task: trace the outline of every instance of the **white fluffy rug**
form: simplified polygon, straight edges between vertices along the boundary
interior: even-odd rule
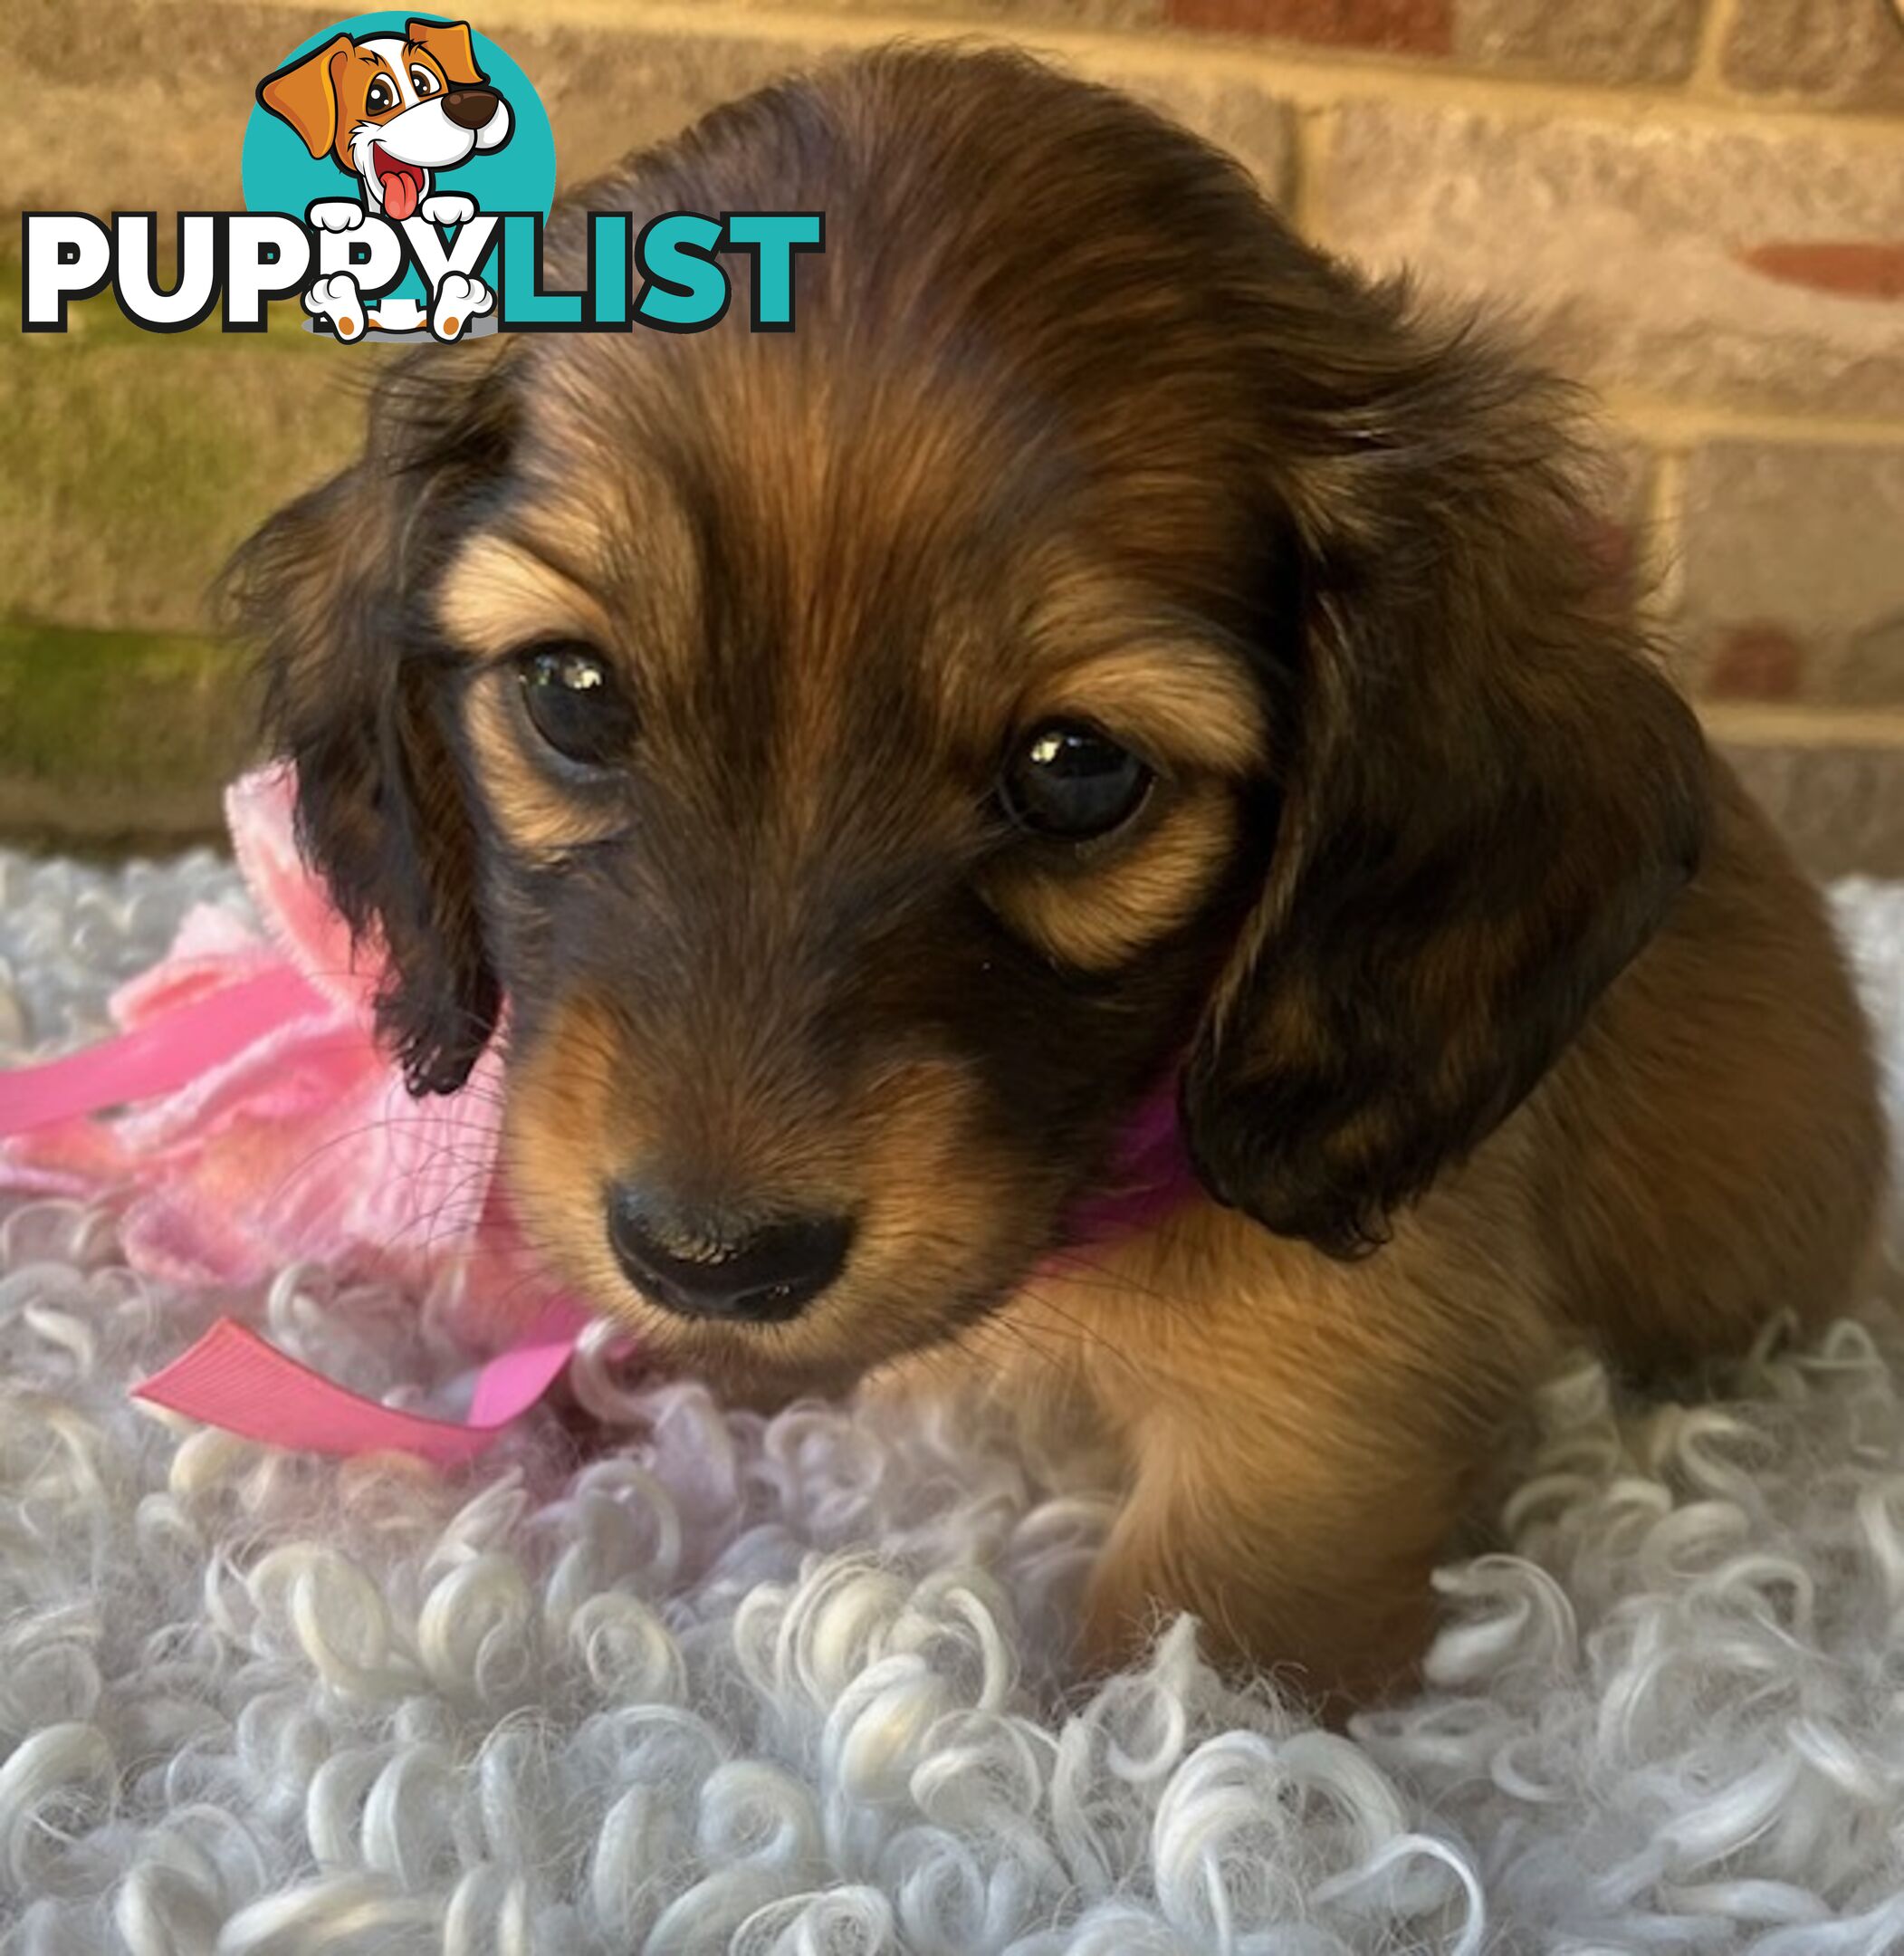
[[[1841,1326],[1813,1354],[1755,1365],[1725,1405],[1617,1411],[1585,1365],[1545,1396],[1544,1440],[1504,1510],[1505,1552],[1448,1567],[1430,1692],[1344,1740],[1316,1731],[1269,1696],[1228,1694],[1198,1663],[1189,1625],[1167,1633],[1148,1668],[1081,1699],[1047,1660],[1106,1513],[1103,1498],[1035,1472],[967,1419],[909,1424],[814,1406],[763,1424],[678,1386],[622,1401],[627,1443],[579,1463],[552,1418],[532,1420],[462,1479],[400,1464],[332,1466],[164,1424],[129,1404],[125,1386],[203,1328],[215,1300],[150,1293],[117,1264],[106,1221],[43,1203],[0,1217],[0,1950],[12,1952],[495,1952],[774,1951],[800,1956],[1444,1951],[1752,1951],[1773,1956],[1904,1951],[1904,1339]],[[233,894],[212,858],[110,876],[0,856],[0,1053],[96,1027],[105,986],[156,953],[189,894]],[[448,1378],[459,1361],[412,1306],[294,1271],[241,1306],[284,1345],[359,1386]],[[1841,891],[1890,1053],[1904,1059],[1904,890]]]

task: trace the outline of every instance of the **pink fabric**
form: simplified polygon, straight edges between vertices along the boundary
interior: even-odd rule
[[[238,861],[268,935],[261,938],[225,911],[206,906],[187,916],[167,958],[120,990],[110,1003],[114,1021],[132,1040],[61,1063],[93,1077],[158,1046],[189,1065],[149,1098],[130,1082],[92,1102],[142,1101],[113,1120],[32,1118],[47,1082],[38,1069],[0,1089],[0,1174],[8,1184],[51,1193],[118,1192],[124,1199],[121,1237],[131,1267],[148,1276],[185,1285],[238,1285],[262,1280],[292,1261],[312,1260],[418,1282],[447,1262],[496,1248],[480,1232],[499,1139],[501,1062],[486,1052],[462,1093],[415,1102],[375,1041],[372,1007],[379,973],[373,960],[353,961],[349,933],[299,858],[292,827],[292,777],[281,767],[246,776],[228,791],[226,810]],[[246,1011],[269,979],[281,1012],[254,1023]]]
[[[225,910],[204,906],[187,916],[167,958],[113,995],[118,1037],[64,1059],[0,1077],[0,1189],[120,1198],[124,1253],[142,1275],[185,1285],[250,1284],[301,1260],[416,1281],[451,1263],[470,1299],[507,1305],[518,1340],[477,1373],[465,1421],[405,1413],[345,1390],[228,1319],[137,1390],[138,1396],[254,1439],[338,1455],[400,1447],[448,1465],[466,1461],[543,1395],[571,1357],[588,1315],[537,1275],[495,1180],[502,1083],[493,1045],[458,1094],[414,1102],[375,1040],[378,960],[354,954],[349,930],[296,849],[292,771],[277,766],[245,776],[228,791],[225,806],[237,860],[268,935],[261,938]],[[1161,1221],[1193,1187],[1171,1087],[1146,1103],[1122,1138],[1107,1184],[1067,1219],[1072,1243],[1094,1242]]]
[[[19,1135],[69,1123],[101,1109],[183,1090],[236,1045],[262,1038],[286,1021],[313,1010],[314,993],[297,971],[285,967],[267,970],[179,1003],[163,1017],[118,1039],[14,1076],[0,1077],[6,1127]]]
[[[301,1260],[418,1283],[449,1267],[478,1306],[505,1309],[521,1340],[479,1372],[468,1423],[430,1420],[348,1393],[228,1319],[140,1388],[139,1396],[249,1436],[340,1455],[397,1446],[449,1465],[469,1457],[537,1399],[568,1362],[587,1315],[534,1276],[493,1179],[500,1121],[500,1062],[488,1052],[458,1095],[414,1102],[375,1040],[376,960],[354,958],[349,931],[301,858],[294,840],[292,774],[276,767],[246,776],[228,790],[225,807],[237,859],[268,935],[261,937],[221,908],[204,906],[187,916],[167,958],[115,992],[110,1007],[120,1035],[77,1055],[0,1078],[0,1189],[119,1199],[121,1242],[129,1265],[148,1277],[184,1285],[248,1285]],[[136,1102],[110,1120],[94,1114]]]

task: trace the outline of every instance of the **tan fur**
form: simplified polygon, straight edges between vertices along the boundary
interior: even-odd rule
[[[1237,826],[1234,804],[1222,791],[1206,783],[1178,798],[1154,828],[1099,873],[1066,877],[1009,867],[989,877],[983,886],[990,899],[1012,926],[1061,964],[1086,972],[1113,968],[1191,917],[1206,899],[1228,861]]]
[[[551,858],[600,838],[608,829],[600,813],[565,793],[527,758],[516,677],[505,668],[492,668],[469,686],[464,708],[474,757],[483,781],[485,799],[508,842],[530,856]]]
[[[1239,672],[1231,653],[1181,637],[1164,643],[1125,647],[1037,677],[1022,713],[1027,723],[1067,715],[1094,720],[1110,734],[1154,744],[1166,762],[1173,760],[1233,778],[1247,778],[1258,771],[1268,737],[1260,702]],[[1061,631],[1051,634],[1062,645],[1076,642],[1076,628],[1067,618]],[[1092,592],[1102,609],[1103,593]]]

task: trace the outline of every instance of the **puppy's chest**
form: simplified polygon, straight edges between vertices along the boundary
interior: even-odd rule
[[[1198,1202],[1158,1232],[1060,1258],[1025,1286],[1003,1314],[1009,1336],[994,1342],[996,1362],[1011,1378],[1014,1397],[1082,1395],[1112,1427],[1134,1433],[1159,1420],[1192,1419],[1210,1404],[1280,1400],[1328,1304],[1313,1266],[1320,1261],[1303,1246],[1281,1242],[1236,1214]]]

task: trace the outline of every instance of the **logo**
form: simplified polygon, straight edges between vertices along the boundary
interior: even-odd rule
[[[825,249],[821,212],[660,212],[637,224],[626,211],[588,212],[583,289],[550,288],[543,263],[543,229],[557,180],[550,122],[527,76],[507,53],[465,22],[390,13],[359,15],[307,39],[258,81],[242,149],[244,212],[183,211],[176,221],[173,279],[159,283],[159,223],[155,212],[29,212],[23,219],[22,330],[65,331],[70,303],[110,291],[126,318],[152,331],[184,331],[217,315],[224,331],[263,331],[271,302],[299,298],[306,330],[346,342],[431,339],[443,342],[499,331],[655,330],[690,333],[715,325],[729,311],[732,259],[745,258],[751,273],[750,328],[760,332],[793,330],[797,256]]]
[[[442,340],[495,329],[494,255],[473,225],[482,210],[547,213],[555,184],[555,150],[548,119],[527,78],[500,49],[478,40],[465,23],[369,15],[305,43],[258,84],[244,142],[243,173],[246,207],[301,217],[320,233],[353,236],[363,247],[343,268],[321,273],[302,295],[314,324],[347,342],[369,332],[401,338],[426,331]],[[383,275],[399,251],[409,259],[399,279],[386,285]]]

